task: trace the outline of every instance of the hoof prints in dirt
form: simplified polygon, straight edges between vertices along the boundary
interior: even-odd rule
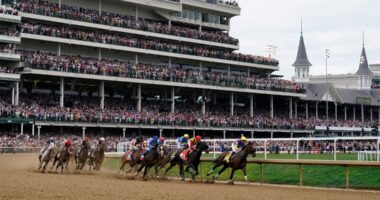
[[[97,174],[92,171],[81,171],[73,170],[69,170],[67,171],[63,171],[62,175],[63,174],[74,175],[94,175]],[[28,171],[36,173],[40,173],[53,174],[61,174],[59,170],[57,171],[48,169],[44,171],[33,168],[30,168]]]

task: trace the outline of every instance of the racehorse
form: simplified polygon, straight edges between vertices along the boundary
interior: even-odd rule
[[[187,160],[183,160],[177,153],[174,157],[170,162],[170,166],[166,169],[165,174],[166,175],[169,170],[173,167],[178,164],[181,177],[181,180],[185,180],[185,174],[183,168],[184,164],[185,165],[187,166],[185,171],[188,172],[189,168],[193,170],[193,172],[191,172],[192,178],[192,180],[194,180],[196,175],[198,175],[198,167],[203,150],[204,151],[208,154],[209,152],[209,148],[206,142],[201,142],[196,145],[196,149],[194,150],[187,156],[188,158]]]
[[[155,166],[158,163],[159,159],[160,153],[158,150],[159,144],[156,144],[150,151],[146,152],[144,158],[141,162],[141,165],[139,169],[137,170],[136,175],[144,168],[143,176],[143,180],[147,174],[147,173],[151,167]],[[155,169],[157,170],[157,168]],[[157,175],[157,171],[156,172]]]
[[[127,151],[121,159],[121,166],[119,172],[119,173],[123,171],[126,164],[129,164],[130,166],[126,173],[130,172],[135,166],[141,163],[140,156],[141,158],[141,154],[143,151],[143,149],[141,145],[138,150],[136,150],[133,154],[133,156],[129,156],[132,154],[133,150],[131,150]]]
[[[55,157],[56,151],[56,147],[54,143],[50,143],[49,147],[42,153],[39,156],[40,165],[39,166],[39,170],[40,170],[43,164],[44,162],[44,164],[42,172],[45,172],[46,167],[52,158]]]
[[[157,178],[158,176],[159,171],[169,163],[171,159],[171,154],[172,156],[175,152],[175,150],[171,151],[170,151],[168,147],[164,145],[160,145],[159,148],[159,156],[157,164],[155,166],[155,174]]]
[[[103,162],[105,156],[105,152],[107,147],[105,142],[104,142],[102,143],[101,143],[100,147],[99,147],[92,151],[90,156],[89,159],[89,169],[90,171],[92,167],[95,170],[100,170],[100,168]]]
[[[51,167],[52,170],[58,160],[58,163],[56,167],[56,172],[58,169],[58,167],[61,167],[61,173],[63,173],[64,163],[66,166],[65,165],[66,170],[67,170],[70,158],[73,153],[73,149],[72,147],[68,148],[63,146],[58,153],[58,154],[55,155],[53,165]]]
[[[76,147],[76,150],[74,156],[75,161],[76,165],[76,169],[78,170],[82,170],[89,156],[89,152],[91,148],[90,143],[86,141],[82,141],[84,142],[79,146],[81,147]]]
[[[215,179],[228,168],[231,168],[231,172],[229,180],[229,183],[233,183],[233,177],[236,170],[242,170],[244,175],[245,181],[248,182],[248,179],[246,171],[247,158],[250,153],[254,158],[256,155],[256,148],[252,145],[254,144],[250,142],[244,146],[241,151],[237,153],[231,157],[229,162],[228,163],[225,159],[226,155],[230,152],[226,152],[222,154],[214,161],[215,165],[213,167],[210,172],[207,173],[207,176],[211,175],[218,167],[223,166],[223,168],[218,172],[216,176],[214,176]]]

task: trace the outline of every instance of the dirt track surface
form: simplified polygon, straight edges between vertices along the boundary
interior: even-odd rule
[[[280,200],[284,200],[289,199],[294,200],[303,199],[314,200],[312,199],[331,200],[335,200],[380,199],[380,193],[357,191],[353,192],[349,191],[345,191],[291,188],[284,187],[248,185],[247,186],[237,185],[212,184],[192,183],[184,183],[176,181],[164,181],[160,182],[152,180],[148,181],[117,179],[114,174],[107,172],[101,172],[93,174],[86,172],[82,174],[60,174],[46,173],[44,174],[37,172],[37,157],[33,154],[0,154],[0,199],[117,199],[152,200],[160,199],[171,200],[194,199],[201,200],[206,199],[210,200],[235,199]]]

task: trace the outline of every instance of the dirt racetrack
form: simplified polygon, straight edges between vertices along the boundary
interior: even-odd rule
[[[246,185],[203,184],[201,183],[184,183],[176,181],[157,181],[153,180],[147,181],[119,179],[115,178],[113,173],[104,171],[93,174],[86,173],[82,174],[60,174],[46,173],[44,174],[36,172],[37,166],[37,158],[35,154],[0,154],[0,199],[92,199],[131,199],[138,200],[142,199],[151,200],[162,199],[169,200],[196,199],[201,200],[206,199],[208,200],[235,199],[280,200],[284,200],[288,199],[295,200],[301,199],[314,200],[312,199],[335,200],[380,199],[380,193],[376,192],[351,191],[297,188],[270,186]]]

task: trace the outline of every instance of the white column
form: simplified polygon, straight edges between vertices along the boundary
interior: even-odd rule
[[[205,94],[205,90],[202,90],[202,97],[204,101],[202,103],[202,115],[205,115],[206,113],[206,107]]]
[[[275,133],[271,132],[271,138],[273,139],[274,134]]]
[[[139,17],[139,9],[136,5],[135,10],[135,18],[138,19]]]
[[[356,107],[357,106],[353,105],[353,119],[355,122],[356,118]]]
[[[201,73],[203,70],[203,63],[201,61],[199,64],[199,69]]]
[[[232,66],[228,65],[228,73],[230,76],[231,72],[231,67]]]
[[[141,92],[142,88],[141,90],[141,84],[138,84],[137,87],[137,104],[136,108],[137,106],[137,111],[140,112],[141,112],[141,100],[142,102]]]
[[[61,0],[59,0],[58,3],[59,8],[61,8]]]
[[[82,127],[82,138],[83,140],[86,136],[86,127]]]
[[[364,106],[365,105],[361,104],[361,121],[364,122]]]
[[[19,104],[19,82],[15,82],[15,104],[14,105],[18,106]]]
[[[234,116],[234,94],[235,93],[231,92],[230,99],[230,116]]]
[[[247,76],[250,77],[250,68],[248,68],[247,71]]]
[[[373,120],[373,110],[371,105],[370,110],[370,121],[372,124]]]
[[[172,67],[172,59],[173,58],[169,57],[168,64],[169,69],[173,68]]]
[[[64,79],[62,76],[60,79],[60,107],[63,108],[64,106],[64,89],[65,91],[64,86]]]
[[[102,58],[102,49],[99,48],[98,51],[98,60],[101,60]]]
[[[255,138],[254,137],[254,132],[252,130],[251,135],[251,139]]]
[[[99,87],[99,91],[100,103],[100,107],[103,111],[104,107],[104,102],[105,98],[104,95],[105,97],[104,92],[104,81],[101,81]]]
[[[171,113],[175,113],[175,89],[173,86],[171,89]]]
[[[196,132],[195,128],[194,130],[193,128],[193,138],[195,138]]]
[[[159,136],[162,137],[163,135],[163,129],[160,129],[159,132]]]
[[[16,87],[12,86],[11,91],[11,95],[12,105],[15,105],[15,88]]]
[[[291,138],[293,138],[293,132],[290,133]]]
[[[37,126],[37,136],[39,140],[40,138],[40,136],[41,126]]]
[[[35,124],[33,122],[32,127],[32,136],[34,139],[35,133]]]
[[[306,119],[309,119],[309,114],[308,103],[307,101],[305,106],[306,112]]]
[[[250,94],[250,117],[253,117],[253,106],[254,108],[253,101],[253,94]]]
[[[289,97],[289,118],[292,119],[293,117],[293,98],[291,97]]]
[[[297,118],[298,118],[298,103],[296,99],[295,102],[295,110],[294,117]]]
[[[347,120],[347,107],[348,106],[344,105],[344,119]]]
[[[334,102],[335,106],[335,120],[337,120],[338,116],[338,106],[337,102]]]
[[[172,23],[172,21],[170,20],[168,20],[168,26],[171,27]]]
[[[223,139],[226,139],[226,130],[223,130]]]
[[[202,31],[202,26],[199,26],[199,29],[197,30]]]
[[[126,136],[126,128],[121,129],[123,130],[123,137],[125,140]]]
[[[270,118],[273,118],[274,116],[274,112],[273,99],[273,95],[270,95]]]
[[[22,136],[24,132],[24,124],[22,122],[21,125],[20,130],[21,128],[20,133]]]
[[[316,102],[316,110],[315,108],[316,119],[318,119],[318,102]]]
[[[58,43],[57,51],[57,55],[60,56],[61,54],[61,43]]]
[[[102,2],[103,1],[99,0],[98,11],[99,9],[99,15],[101,15],[102,11]]]
[[[135,55],[135,64],[139,64],[139,57],[137,53]]]

